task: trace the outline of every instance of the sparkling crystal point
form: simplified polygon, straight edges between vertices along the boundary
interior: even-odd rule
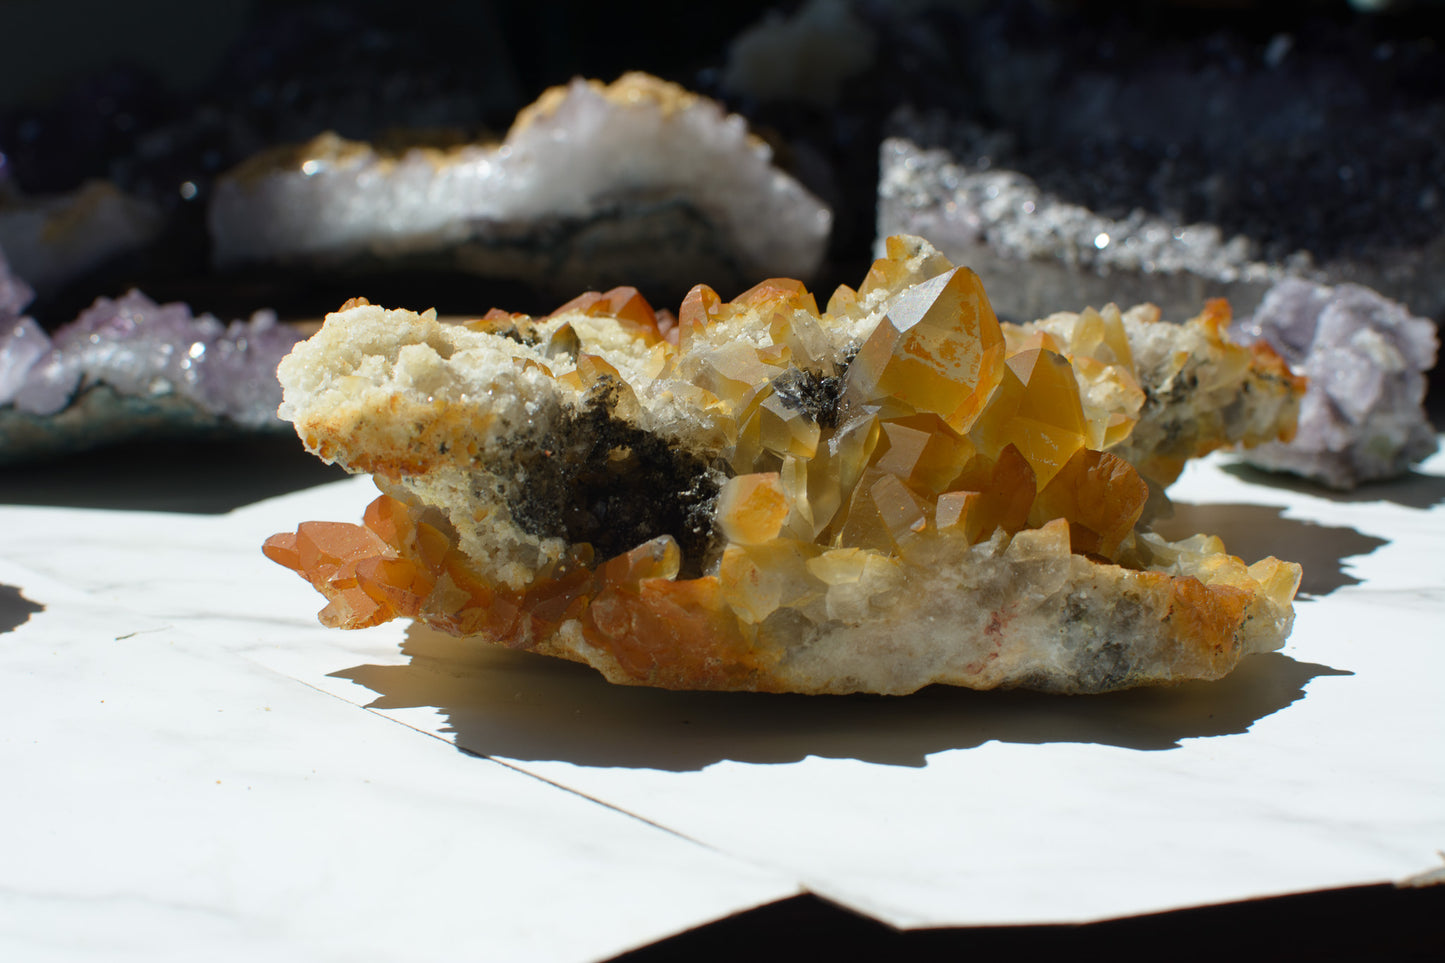
[[[939,414],[955,431],[966,432],[1003,374],[1004,338],[977,275],[965,268],[955,268],[910,289],[892,301],[888,311],[850,364],[847,375],[849,396],[861,404],[894,398],[918,411]]]

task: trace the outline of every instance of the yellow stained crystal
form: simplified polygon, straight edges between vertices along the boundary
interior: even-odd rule
[[[778,472],[765,472],[736,476],[728,480],[718,495],[717,516],[718,525],[729,540],[744,544],[763,544],[777,537],[789,513],[789,503]]]
[[[594,663],[616,681],[699,688],[909,691],[930,681],[1102,691],[1138,681],[1106,674],[1090,618],[1112,626],[1116,598],[1131,599],[1129,628],[1172,660],[1152,678],[1211,677],[1227,670],[1252,632],[1269,641],[1286,631],[1299,568],[1268,559],[1248,567],[1208,537],[1169,542],[1137,529],[1150,491],[1134,463],[1167,468],[1199,447],[1147,408],[1183,381],[1245,405],[1268,392],[1285,399],[1302,386],[1278,363],[1219,341],[1228,310],[1211,304],[1184,337],[1134,328],[1154,323],[1147,310],[1092,309],[1021,326],[999,325],[977,276],[917,238],[892,238],[858,289],[838,287],[823,313],[801,282],[769,278],[728,302],[704,284],[691,290],[674,321],[627,288],[578,297],[544,319],[493,311],[460,330],[486,343],[455,346],[437,326],[396,350],[410,382],[445,383],[449,358],[496,356],[501,401],[448,405],[399,394],[344,425],[329,412],[296,423],[313,451],[384,478],[387,486],[359,526],[312,523],[266,541],[266,555],[302,573],[327,596],[326,624],[360,628],[403,615],[453,632]],[[360,441],[390,423],[404,424],[398,451]],[[370,390],[364,372],[341,370],[330,381],[337,391]],[[937,636],[951,649],[910,662],[910,652]],[[1201,435],[1209,445],[1228,434],[1212,423]]]
[[[805,417],[797,410],[790,408],[778,395],[772,395],[762,402],[758,412],[761,446],[781,455],[809,458],[815,456],[822,431],[816,422]]]
[[[937,413],[955,431],[966,432],[1002,376],[1005,349],[1002,331],[976,274],[966,268],[954,268],[930,280],[914,286],[893,300],[887,313],[861,347],[847,370],[847,395],[858,403],[903,402],[915,411]]]

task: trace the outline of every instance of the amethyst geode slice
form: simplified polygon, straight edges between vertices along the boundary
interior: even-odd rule
[[[274,368],[300,336],[267,310],[227,325],[209,315],[194,316],[184,303],[160,305],[135,290],[118,299],[100,298],[74,321],[49,337],[33,319],[19,315],[28,300],[28,288],[12,276],[0,255],[0,461],[13,462],[145,436],[285,429],[274,413],[282,397]]]
[[[1271,287],[1251,320],[1242,324],[1234,335],[1241,341],[1265,340],[1310,381],[1302,403],[1297,434],[1290,443],[1269,443],[1249,450],[1243,457],[1259,467],[1296,473],[1339,489],[1350,489],[1361,483],[1398,476],[1437,450],[1437,438],[1423,408],[1427,373],[1436,361],[1439,341],[1435,325],[1369,288],[1349,283],[1330,287],[1292,278]]]

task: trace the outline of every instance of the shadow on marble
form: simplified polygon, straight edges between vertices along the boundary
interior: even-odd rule
[[[1402,507],[1427,510],[1445,503],[1445,477],[1427,474],[1414,470],[1399,478],[1369,483],[1350,491],[1337,491],[1287,473],[1266,471],[1241,462],[1236,462],[1221,466],[1223,471],[1247,483],[1286,490],[1342,503],[1388,502]]]
[[[347,476],[343,469],[325,464],[305,451],[294,433],[254,435],[222,440],[193,440],[181,442],[140,442],[65,456],[23,466],[11,466],[0,473],[0,503],[51,507],[172,512],[192,514],[222,514],[255,502],[334,481]]]
[[[35,614],[44,610],[44,606],[25,598],[18,587],[0,584],[0,634],[8,633],[22,626]]]
[[[554,659],[459,640],[413,625],[402,648],[410,663],[396,666],[362,665],[332,673],[378,693],[368,708],[383,710],[432,706],[445,713],[457,747],[469,753],[525,761],[564,761],[591,767],[620,767],[691,771],[724,761],[766,764],[794,762],[809,756],[855,759],[885,765],[921,767],[931,753],[975,747],[991,741],[1028,744],[1091,743],[1145,751],[1176,749],[1182,740],[1244,733],[1257,721],[1301,699],[1312,679],[1351,673],[1274,654],[1250,657],[1227,679],[1095,696],[1062,697],[1020,691],[980,692],[936,685],[907,697],[857,696],[834,697],[671,691],[611,685],[589,668]]]
[[[1368,554],[1387,544],[1388,540],[1364,534],[1350,527],[1327,526],[1307,521],[1284,517],[1282,507],[1242,503],[1175,504],[1172,516],[1153,522],[1155,531],[1167,538],[1178,540],[1203,531],[1221,537],[1228,552],[1251,563],[1269,555],[1301,564],[1303,571],[1299,597],[1320,597],[1344,586],[1358,584],[1361,580],[1347,573],[1346,560]]]

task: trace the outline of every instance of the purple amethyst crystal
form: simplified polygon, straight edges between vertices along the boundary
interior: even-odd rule
[[[1245,452],[1245,459],[1260,467],[1297,473],[1338,489],[1352,489],[1359,483],[1398,476],[1437,449],[1437,437],[1423,409],[1427,371],[1435,364],[1439,343],[1435,325],[1367,287],[1351,284],[1329,287],[1301,280],[1285,280],[1271,287],[1252,319],[1240,325],[1236,338],[1248,342],[1265,340],[1309,380],[1295,438],[1289,443],[1271,443]]]
[[[226,325],[210,315],[193,316],[185,304],[158,304],[136,290],[118,299],[101,298],[51,339],[31,319],[15,317],[0,304],[0,409],[0,460],[12,460],[144,434],[237,427],[248,430],[284,428],[275,414],[281,395],[274,368],[299,338],[299,332],[279,324],[273,311],[259,311],[249,320]]]

